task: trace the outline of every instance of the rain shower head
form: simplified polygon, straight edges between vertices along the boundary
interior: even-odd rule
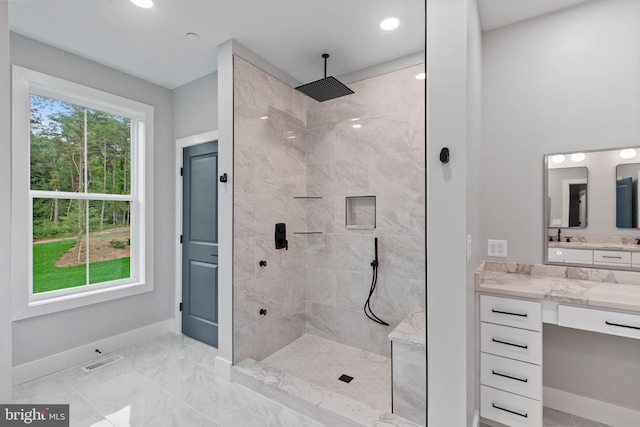
[[[326,53],[321,56],[324,58],[324,78],[298,87],[296,89],[319,102],[325,101],[354,93],[353,91],[339,81],[334,76],[327,77],[327,59],[330,55]]]

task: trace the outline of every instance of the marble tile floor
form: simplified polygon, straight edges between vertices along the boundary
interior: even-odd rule
[[[71,426],[76,427],[147,427],[205,427],[248,426],[321,427],[322,425],[305,416],[236,383],[227,381],[216,375],[213,368],[216,349],[181,335],[168,333],[117,351],[125,359],[85,374],[81,369],[84,363],[32,381],[13,388],[12,403],[70,403]]]
[[[389,412],[391,411],[391,358],[372,353],[312,335],[306,334],[296,340],[285,347],[261,361],[262,366],[276,369],[298,377],[335,392],[363,402],[374,408]],[[348,383],[338,380],[343,373],[354,378]]]
[[[543,427],[611,427],[604,424],[564,412],[545,407],[543,409]],[[480,427],[491,427],[489,424],[480,423]]]

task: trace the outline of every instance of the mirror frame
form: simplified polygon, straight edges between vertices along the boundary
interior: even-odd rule
[[[628,160],[627,164],[640,163],[640,146],[626,146],[587,150],[578,150],[548,153],[543,155],[543,219],[542,223],[543,233],[543,261],[545,265],[565,266],[614,270],[640,271],[640,266],[635,267],[631,266],[592,263],[586,264],[549,260],[549,229],[571,230],[575,234],[579,234],[581,230],[594,225],[587,221],[587,227],[563,227],[551,226],[549,195],[548,187],[549,183],[549,163],[554,155],[561,154],[567,156],[579,152],[587,154],[594,153],[614,152],[632,148],[638,152],[638,156]],[[640,238],[640,228],[616,228],[614,222],[615,234],[594,234],[586,233],[587,236],[601,237],[604,241],[608,238],[617,239],[626,239],[635,240]],[[601,248],[591,247],[595,250],[625,251],[626,242],[616,243],[603,243]],[[623,159],[619,159],[624,163],[617,163],[613,165],[613,170],[610,175],[612,192],[615,193],[616,173],[618,164],[625,164]],[[592,191],[588,190],[586,215],[589,211],[592,197]],[[586,164],[587,172],[588,188],[592,188],[593,183],[589,179],[593,176]],[[593,243],[594,246],[599,243]],[[574,167],[582,167],[577,165]]]

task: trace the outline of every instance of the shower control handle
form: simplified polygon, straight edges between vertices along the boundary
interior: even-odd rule
[[[266,316],[267,314],[267,310],[263,308],[259,310],[259,314],[263,316]]]

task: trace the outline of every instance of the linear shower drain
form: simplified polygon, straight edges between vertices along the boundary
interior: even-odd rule
[[[345,374],[342,374],[339,378],[339,380],[344,382],[346,383],[350,383],[353,379],[354,378],[350,376]]]
[[[82,370],[87,373],[97,369],[117,362],[124,359],[121,355],[114,355],[109,357],[89,364],[82,367]]]

